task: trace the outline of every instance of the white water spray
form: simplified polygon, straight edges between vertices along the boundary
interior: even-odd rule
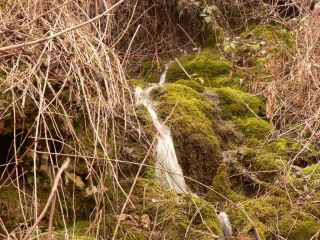
[[[224,236],[228,238],[228,237],[232,236],[233,233],[231,223],[230,225],[230,221],[228,216],[225,212],[221,212],[218,214],[218,218],[222,229],[224,234]]]
[[[147,109],[152,119],[154,125],[158,133],[156,141],[155,150],[156,163],[155,166],[155,174],[157,179],[163,184],[167,186],[172,190],[178,193],[188,193],[189,191],[187,186],[183,175],[182,170],[178,162],[170,129],[160,121],[158,117],[153,103],[149,96],[150,91],[156,87],[161,86],[165,83],[166,74],[168,69],[169,63],[165,67],[165,71],[162,73],[158,84],[152,84],[148,89],[142,90],[139,86],[135,90],[136,104],[140,104],[144,105]]]

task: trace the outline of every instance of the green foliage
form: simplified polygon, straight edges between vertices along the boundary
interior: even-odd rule
[[[180,10],[180,13],[183,14],[183,11],[191,7],[193,9],[199,12],[199,16],[203,18],[203,20],[206,24],[210,24],[214,23],[214,14],[216,15],[220,13],[218,7],[215,5],[210,5],[204,1],[194,0],[179,0],[178,2],[178,6]]]

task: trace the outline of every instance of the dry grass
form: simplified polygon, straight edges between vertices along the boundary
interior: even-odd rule
[[[299,138],[309,138],[311,142],[317,142],[320,136],[319,113],[320,115],[319,100],[319,80],[320,32],[319,28],[320,20],[320,10],[309,10],[303,7],[301,10],[304,14],[300,15],[293,26],[295,42],[293,48],[285,50],[274,66],[272,66],[272,73],[275,78],[275,80],[269,84],[267,91],[268,102],[268,107],[272,121],[281,129],[286,129],[287,132],[292,134]]]
[[[0,83],[2,94],[8,101],[0,120],[9,120],[10,125],[5,127],[7,131],[11,131],[14,137],[13,146],[13,155],[7,166],[14,165],[14,169],[7,169],[8,174],[2,175],[1,186],[14,185],[19,189],[21,209],[28,204],[26,198],[31,198],[33,203],[32,213],[24,213],[25,219],[25,224],[21,223],[20,227],[6,237],[20,239],[28,228],[29,218],[36,222],[41,211],[39,201],[38,184],[35,180],[31,196],[20,190],[26,171],[22,174],[18,169],[26,156],[32,158],[32,165],[33,178],[37,179],[39,172],[40,156],[47,156],[48,173],[53,181],[64,158],[58,154],[66,151],[73,154],[74,164],[80,159],[86,160],[88,174],[87,178],[91,186],[102,183],[106,176],[113,176],[117,183],[117,166],[109,161],[111,150],[117,147],[109,144],[116,144],[115,137],[131,123],[127,114],[133,111],[132,100],[120,59],[112,46],[108,46],[104,40],[108,30],[112,12],[110,8],[116,8],[111,4],[106,2],[97,8],[97,12],[92,13],[92,7],[90,1],[77,2],[73,1],[57,1],[12,1],[3,7],[0,13],[0,67],[3,77]],[[63,184],[60,184],[57,196],[57,206],[63,214],[64,208]],[[99,149],[104,160],[98,167],[94,168]],[[97,213],[101,204],[101,193],[96,193],[95,197]],[[105,28],[100,27],[101,19],[106,19]],[[78,122],[82,123],[81,129],[76,129]],[[6,223],[1,223],[2,229],[6,229]],[[20,148],[27,143],[29,148]],[[92,149],[88,149],[88,140]]]

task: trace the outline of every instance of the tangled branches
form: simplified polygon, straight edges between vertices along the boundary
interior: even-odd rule
[[[297,126],[290,130],[297,133],[300,138],[309,136],[311,141],[318,140],[320,136],[319,115],[320,111],[319,106],[319,80],[320,32],[318,27],[320,22],[319,10],[315,10],[302,17],[295,32],[295,47],[286,53],[283,57],[281,64],[274,68],[273,74],[277,78],[269,88],[270,93],[269,106],[275,120],[279,126],[284,127]]]
[[[111,12],[124,1],[114,5],[106,3],[100,8],[102,12],[94,17],[90,16],[91,8],[87,6],[89,2],[65,1],[55,1],[10,1],[0,12],[0,43],[1,53],[0,57],[1,121],[0,134],[13,136],[12,149],[8,154],[10,158],[1,168],[0,189],[12,185],[18,188],[23,221],[14,223],[17,228],[12,232],[8,230],[5,222],[1,222],[1,228],[5,230],[8,238],[21,238],[32,222],[36,221],[43,206],[39,193],[44,184],[39,182],[40,176],[43,171],[51,178],[51,186],[65,157],[62,153],[72,156],[72,165],[66,170],[72,173],[72,169],[81,161],[86,165],[85,173],[90,186],[103,189],[102,183],[106,176],[113,176],[117,182],[117,167],[109,161],[111,153],[116,147],[116,137],[130,121],[127,114],[132,111],[132,100],[120,59],[112,46],[108,46],[104,40],[107,33],[99,26],[99,20],[106,18],[108,24]],[[64,184],[60,184],[57,199],[61,214],[71,214],[66,206],[64,192]],[[104,193],[101,191],[94,196],[97,212],[102,199],[97,196]],[[24,186],[27,180],[31,184],[29,188]],[[97,157],[104,160],[97,163]],[[32,208],[26,208],[32,201]],[[110,24],[105,25],[106,30]]]

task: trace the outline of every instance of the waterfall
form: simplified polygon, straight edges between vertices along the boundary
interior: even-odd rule
[[[218,215],[218,218],[222,229],[224,234],[224,236],[228,238],[228,237],[232,236],[233,232],[232,229],[228,215],[224,212],[220,212]]]
[[[188,193],[189,191],[187,186],[183,175],[182,170],[178,162],[174,146],[172,137],[171,132],[168,126],[164,125],[158,117],[154,104],[149,95],[150,91],[156,87],[161,86],[165,83],[166,74],[170,63],[165,66],[165,71],[161,75],[158,84],[153,84],[149,87],[144,90],[137,86],[135,90],[136,104],[140,104],[144,105],[147,109],[152,119],[154,127],[155,127],[158,133],[156,138],[155,149],[155,157],[156,161],[155,166],[155,175],[158,181],[168,187],[172,190],[178,193]]]
[[[143,90],[141,87],[136,87],[135,91],[136,105],[144,105],[147,109],[152,119],[153,124],[156,129],[158,133],[156,139],[155,148],[154,146],[156,160],[155,167],[155,175],[158,181],[172,190],[178,193],[189,193],[189,190],[187,186],[183,175],[182,170],[178,162],[175,150],[171,133],[170,128],[162,123],[157,114],[155,106],[149,95],[152,89],[161,86],[165,83],[166,74],[168,69],[169,64],[165,65],[165,71],[160,75],[159,83],[155,84],[152,84],[147,88]],[[224,212],[219,212],[218,217],[219,221],[225,237],[227,238],[232,236],[232,228],[229,219],[228,215]]]

